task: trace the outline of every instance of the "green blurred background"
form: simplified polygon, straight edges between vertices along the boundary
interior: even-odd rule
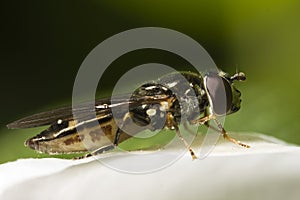
[[[35,1],[1,2],[1,60],[1,74],[0,81],[1,93],[0,106],[1,110],[0,119],[0,163],[27,157],[44,157],[23,146],[24,140],[36,134],[46,127],[23,130],[8,130],[5,125],[21,117],[64,105],[70,104],[73,84],[77,71],[85,57],[94,47],[107,38],[122,31],[139,27],[152,26],[170,28],[181,32],[191,37],[200,43],[208,52],[220,68],[230,73],[234,73],[238,69],[245,72],[248,78],[246,82],[238,84],[238,88],[242,91],[242,109],[237,113],[226,118],[226,130],[237,131],[258,132],[270,135],[294,144],[300,144],[299,122],[300,116],[299,108],[300,92],[300,60],[300,23],[300,4],[298,0],[238,1],[173,1],[169,0],[161,1],[139,0],[115,1],[54,1]],[[156,50],[145,50],[130,53],[123,56],[112,64],[101,81],[101,89],[100,96],[108,95],[114,84],[123,73],[137,65],[150,62],[159,62],[180,69],[187,65],[185,61],[172,54]]]

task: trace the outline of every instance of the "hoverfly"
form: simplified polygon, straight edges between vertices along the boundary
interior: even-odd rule
[[[241,97],[240,91],[236,89],[233,83],[235,81],[244,81],[246,78],[244,73],[240,72],[231,76],[221,71],[217,72],[209,72],[203,78],[200,74],[191,72],[180,72],[168,74],[160,78],[159,80],[144,84],[137,89],[132,93],[130,98],[125,98],[121,96],[115,97],[113,102],[110,98],[96,100],[94,108],[87,107],[83,104],[80,108],[79,112],[83,115],[91,111],[96,113],[96,118],[83,117],[82,120],[74,119],[72,111],[72,107],[59,108],[54,110],[33,115],[16,121],[7,125],[10,128],[23,128],[36,127],[46,125],[50,125],[50,127],[39,134],[25,141],[25,146],[29,147],[39,152],[51,154],[78,153],[88,152],[83,158],[100,154],[104,152],[115,148],[120,143],[128,139],[138,132],[129,134],[124,131],[123,127],[129,127],[133,124],[141,126],[154,131],[162,128],[175,130],[178,136],[190,152],[193,159],[197,156],[182,136],[179,129],[179,124],[205,125],[218,131],[226,139],[234,143],[247,148],[251,147],[230,137],[215,116],[222,116],[236,112],[240,109]],[[220,93],[221,86],[225,92],[225,110],[218,105],[224,105],[224,93]],[[216,123],[216,127],[209,124],[210,120]],[[114,108],[118,112],[113,114],[112,109]],[[94,121],[98,121],[97,125],[92,125]],[[90,144],[88,150],[85,144]],[[121,125],[116,122],[117,120],[121,121]],[[185,77],[183,81],[180,77]]]

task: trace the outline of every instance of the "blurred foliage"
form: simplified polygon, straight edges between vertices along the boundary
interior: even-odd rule
[[[46,155],[40,155],[23,146],[24,140],[40,132],[43,128],[20,130],[7,130],[5,124],[24,116],[70,103],[73,83],[78,69],[87,54],[103,40],[119,32],[134,28],[148,26],[164,27],[176,30],[188,35],[200,43],[208,52],[220,68],[230,73],[234,73],[238,69],[245,72],[247,76],[247,81],[243,83],[238,83],[237,87],[242,91],[242,109],[237,113],[226,118],[226,129],[234,131],[253,131],[275,136],[288,142],[300,144],[299,123],[300,115],[299,108],[300,92],[299,69],[300,28],[299,24],[300,12],[300,4],[298,0],[252,1],[191,1],[173,1],[169,0],[161,1],[138,0],[116,1],[35,1],[1,2],[1,72],[0,85],[2,93],[0,123],[0,144],[1,150],[0,163],[26,157],[42,157]],[[101,79],[100,90],[100,96],[108,95],[114,84],[122,74],[136,65],[149,62],[159,62],[179,69],[186,64],[183,60],[165,52],[151,51],[145,52],[133,52],[115,61],[106,72],[106,76]]]

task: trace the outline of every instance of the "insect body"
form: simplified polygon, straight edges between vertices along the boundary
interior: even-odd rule
[[[161,77],[159,80],[144,84],[138,88],[129,96],[119,96],[111,98],[97,100],[93,109],[87,104],[82,104],[76,111],[80,117],[75,119],[71,107],[62,108],[29,116],[7,125],[10,128],[24,128],[35,127],[45,125],[50,125],[50,127],[34,137],[27,140],[25,145],[37,151],[52,154],[88,152],[92,152],[83,157],[100,154],[114,148],[120,143],[145,129],[149,129],[153,131],[161,129],[168,129],[175,130],[178,136],[184,143],[189,150],[193,158],[196,158],[195,154],[181,135],[179,128],[180,124],[190,124],[199,125],[204,124],[219,131],[225,139],[242,146],[250,147],[230,137],[215,116],[231,114],[239,110],[241,93],[234,86],[232,82],[236,80],[241,81],[245,80],[245,75],[241,72],[231,76],[221,71],[219,72],[209,72],[203,77],[197,73],[188,72],[174,73]],[[209,121],[214,121],[217,126],[216,128],[209,124]],[[90,117],[90,112],[95,112],[97,117]]]

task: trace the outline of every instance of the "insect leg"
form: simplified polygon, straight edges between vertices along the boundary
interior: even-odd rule
[[[87,158],[89,157],[98,155],[114,149],[115,149],[117,145],[118,146],[119,139],[121,134],[121,130],[122,129],[118,128],[115,136],[113,144],[105,146],[95,150],[95,151],[92,152],[80,157],[76,157],[75,159],[80,159]]]
[[[221,123],[216,119],[214,119],[214,120],[217,125],[219,129],[219,130],[225,139],[226,139],[231,142],[246,148],[250,148],[250,146],[239,141],[229,136],[226,131],[223,127]],[[208,125],[209,127],[209,124]]]
[[[120,137],[120,136],[122,132],[120,128],[118,128],[115,135],[114,139],[113,144],[102,147],[99,148],[94,151],[83,156],[74,158],[75,159],[80,159],[87,158],[89,157],[98,155],[111,150],[115,149],[118,145]],[[123,123],[119,126],[123,127],[125,123],[126,123],[130,116],[128,112],[124,117],[123,119]]]
[[[100,154],[101,154],[107,151],[111,150],[115,148],[115,145],[109,145],[107,146],[102,147],[98,149],[97,149],[94,151],[90,153],[86,154],[83,156],[72,158],[75,160],[86,158]]]
[[[208,115],[207,115],[198,119],[191,121],[190,123],[194,125],[200,125],[204,124],[213,119],[215,119],[215,116],[212,114]]]
[[[118,128],[115,136],[114,141],[113,143],[115,147],[118,146],[119,141],[120,137],[120,136],[122,132],[120,128]],[[123,127],[127,122],[129,118],[130,120],[130,113],[128,113],[123,117],[123,121],[120,126],[121,127]]]
[[[193,160],[196,159],[197,159],[197,157],[192,149],[185,139],[183,138],[182,134],[181,134],[178,126],[176,122],[175,122],[171,113],[168,113],[168,118],[167,116],[168,121],[172,123],[172,124],[175,129],[176,133],[181,141],[183,142],[186,147],[187,148],[188,148]]]
[[[197,124],[195,125],[203,124],[209,128],[210,128],[221,133],[224,138],[229,141],[238,145],[242,146],[246,148],[250,148],[250,146],[239,141],[229,136],[226,131],[223,127],[221,123],[216,119],[215,115],[211,114],[207,114],[207,112],[205,112],[205,116],[191,122],[191,124]],[[209,122],[210,120],[214,120],[218,127],[218,129],[210,125]]]
[[[175,130],[177,134],[180,139],[189,150],[193,160],[196,159],[197,159],[197,157],[194,152],[190,146],[182,136],[180,132],[179,128],[176,124],[175,126],[174,124]]]

